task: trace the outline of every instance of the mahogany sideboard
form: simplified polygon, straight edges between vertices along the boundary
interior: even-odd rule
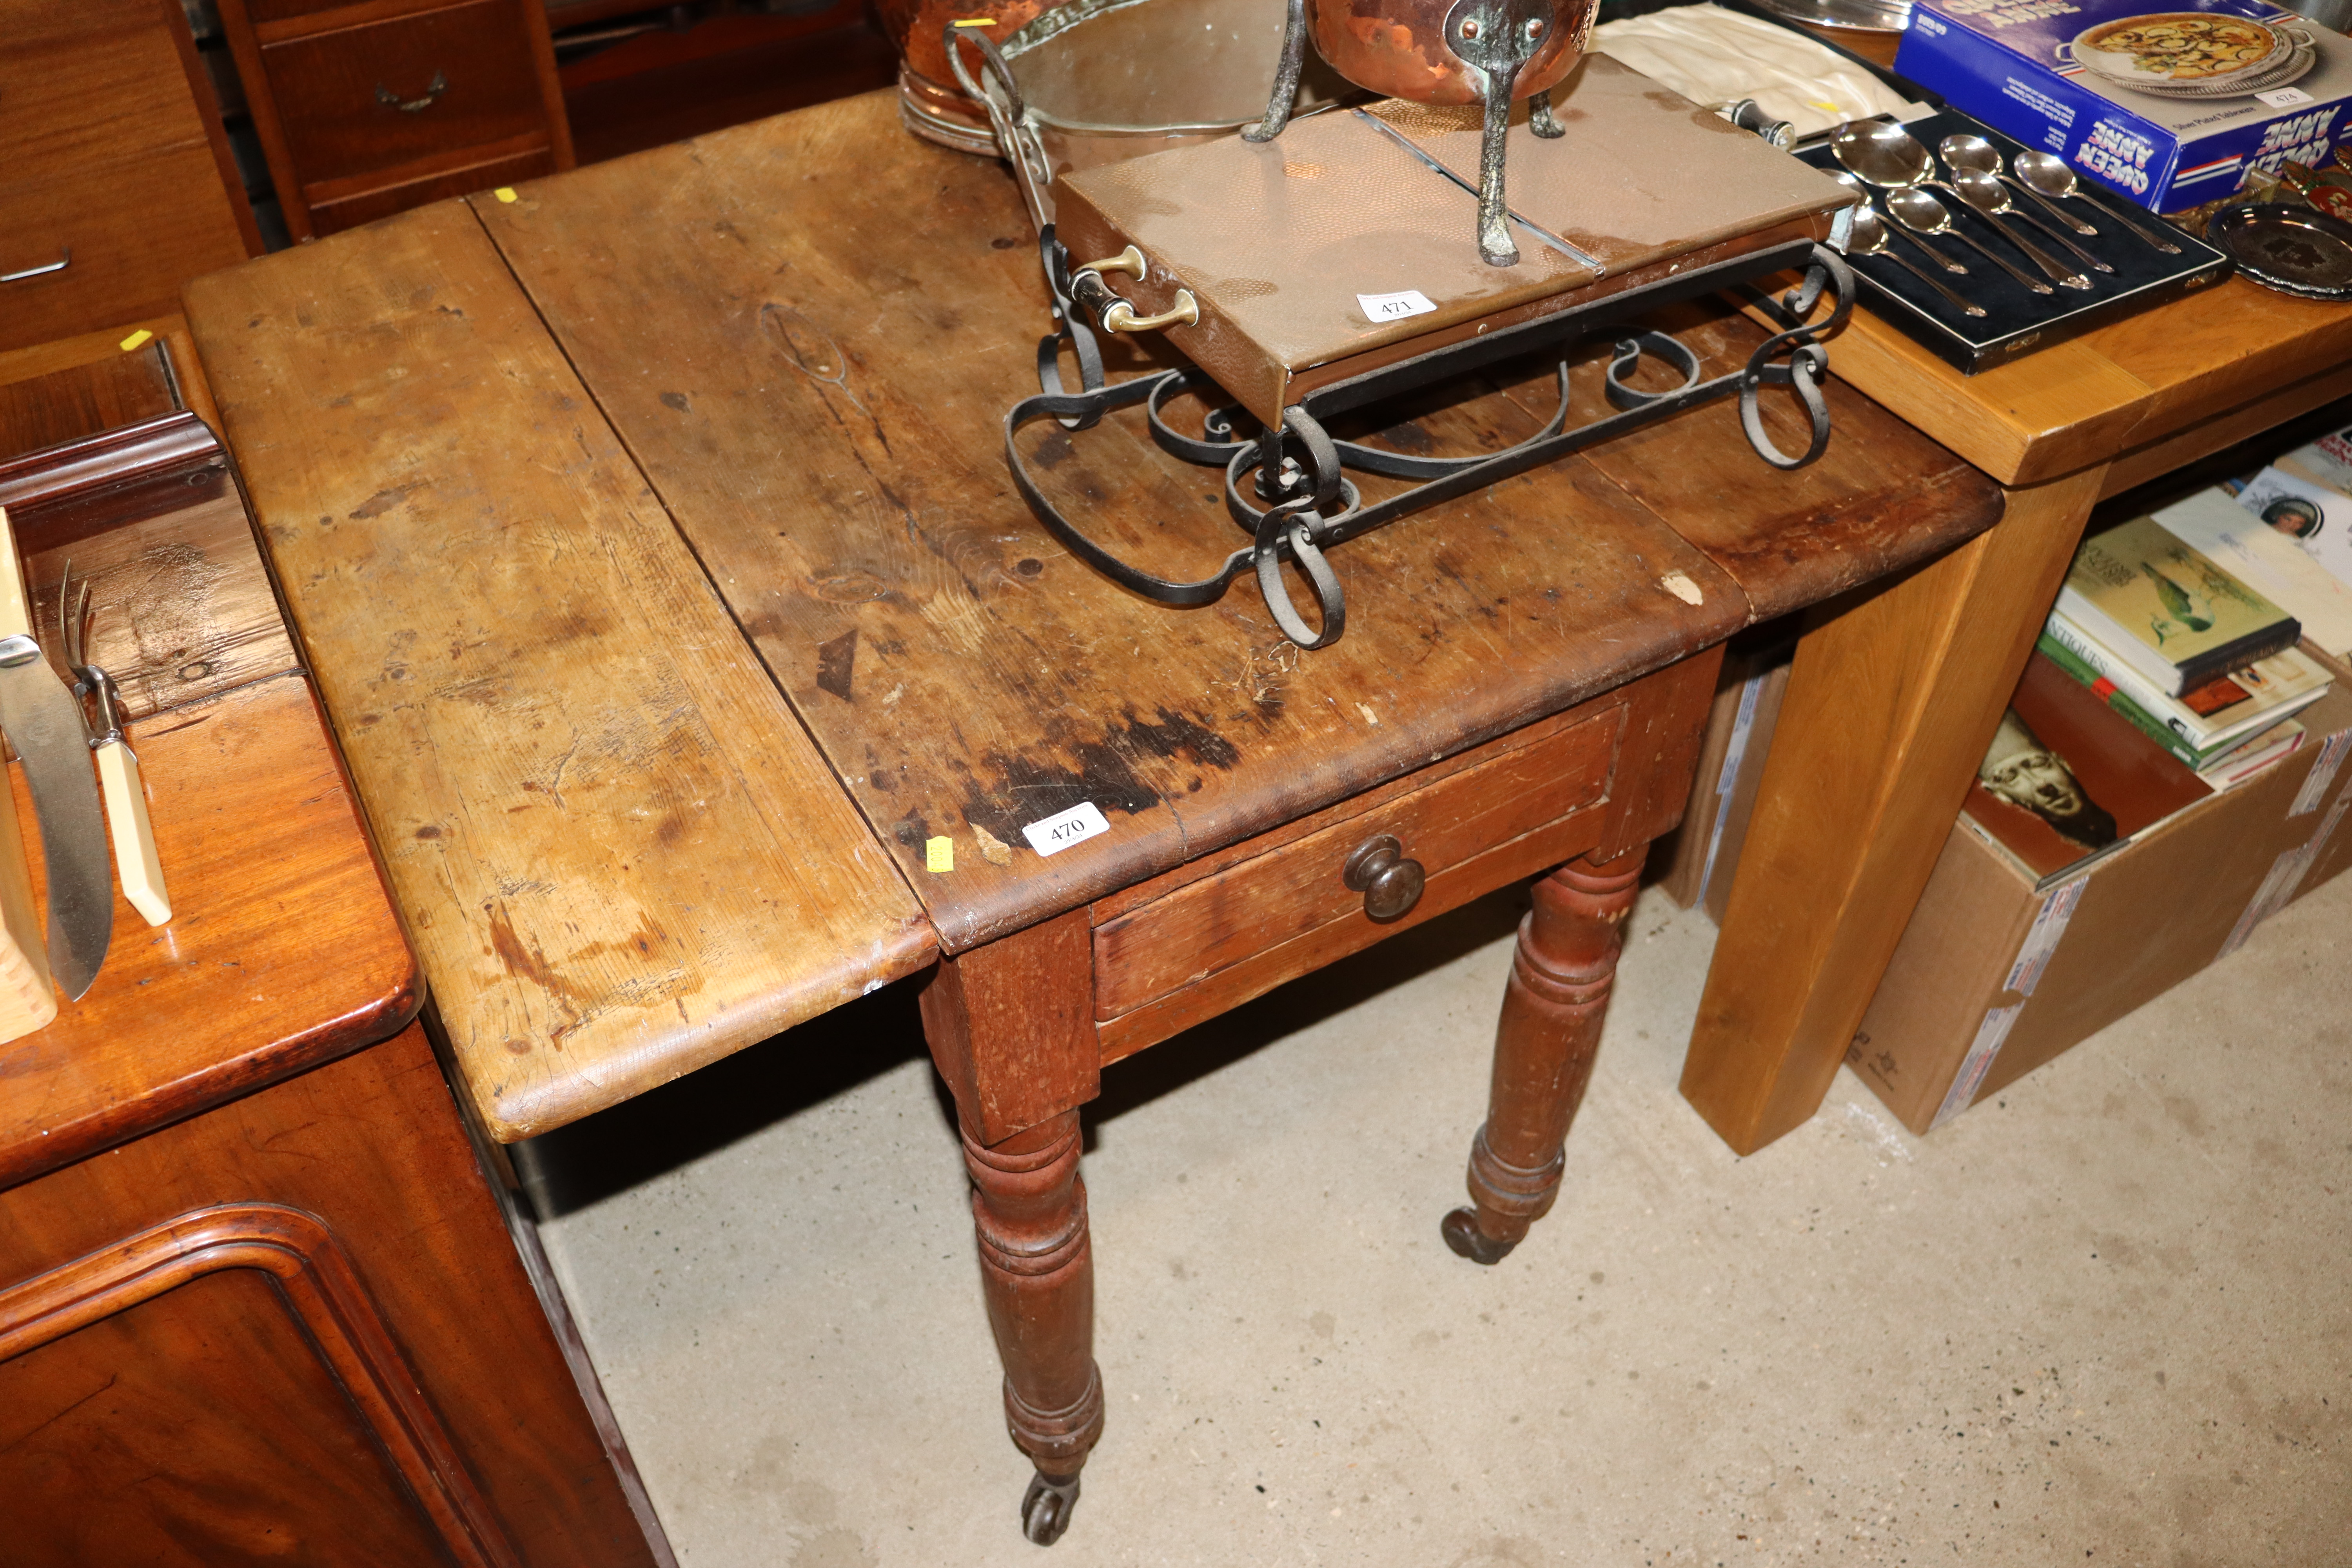
[[[1348,637],[1312,654],[1287,643],[1244,593],[1181,614],[1120,593],[1051,541],[1011,489],[1000,418],[1034,383],[1046,300],[1023,207],[1003,168],[904,137],[880,92],[385,223],[198,281],[186,299],[230,440],[450,1036],[457,1080],[498,1138],[525,1138],[617,1101],[896,977],[920,973],[931,1053],[958,1105],[1011,1433],[1039,1470],[1023,1506],[1033,1539],[1058,1532],[1103,1416],[1077,1118],[1109,1065],[1279,984],[1507,882],[1541,877],[1502,1017],[1487,1126],[1465,1129],[1474,1207],[1445,1221],[1455,1250],[1492,1262],[1550,1203],[1643,845],[1678,818],[1725,637],[1939,553],[1991,522],[1994,491],[1968,466],[1832,381],[1836,437],[1819,464],[1780,474],[1755,458],[1727,403],[1697,409],[1353,542],[1333,556],[1350,605]],[[1082,433],[1033,432],[1032,465],[1119,551],[1168,570],[1227,543],[1213,484],[1117,418]],[[1412,451],[1496,449],[1541,427],[1554,403],[1550,369],[1534,365],[1366,434]],[[1712,374],[1741,363],[1763,335],[1726,306],[1673,321]],[[1418,899],[1376,910],[1349,875],[1385,851],[1421,872]],[[1023,831],[1086,805],[1106,827],[1046,857]],[[1598,354],[1572,369],[1578,406],[1601,406]],[[1784,447],[1798,416],[1767,405]],[[1120,345],[1115,376],[1149,368]]]
[[[340,1564],[642,1565],[668,1561],[584,1363],[576,1366],[526,1264],[535,1243],[510,1221],[418,1021],[419,980],[333,744],[278,608],[223,450],[189,405],[208,409],[182,333],[164,334],[118,347],[119,332],[0,359],[0,453],[46,448],[0,464],[0,485],[46,621],[66,563],[94,587],[91,657],[119,678],[173,902],[173,920],[152,929],[118,895],[110,954],[92,990],[46,1028],[0,1046],[0,1493],[12,1565],[298,1562]]]
[[[262,241],[179,0],[0,0],[0,117],[5,117],[7,162],[0,175],[0,352],[172,310],[184,279],[261,252]]]

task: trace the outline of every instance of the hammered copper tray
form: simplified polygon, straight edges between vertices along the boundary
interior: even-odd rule
[[[1167,330],[1167,339],[1259,418],[1271,424],[1306,392],[1391,361],[1581,303],[1694,266],[1828,233],[1831,215],[1852,199],[1830,178],[1606,57],[1589,57],[1554,95],[1568,136],[1547,142],[1512,126],[1508,188],[1523,259],[1514,268],[1487,267],[1475,246],[1474,190],[1477,162],[1478,112],[1390,102],[1301,120],[1265,145],[1227,137],[1079,172],[1056,185],[1058,233],[1076,262],[1113,255],[1131,241],[1150,264],[1146,279],[1119,281],[1140,312],[1165,310],[1181,287],[1198,300],[1200,322]],[[1360,298],[1417,293],[1430,307],[1401,319],[1374,321]]]

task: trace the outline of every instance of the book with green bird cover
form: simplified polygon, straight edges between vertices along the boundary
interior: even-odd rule
[[[2035,647],[2069,676],[2104,700],[2109,707],[2192,768],[2200,769],[2316,700],[2330,688],[2333,677],[2298,649],[2279,653],[2175,698],[2164,694],[2061,614],[2053,612]]]
[[[2297,620],[2153,519],[2141,516],[2084,541],[2067,574],[2057,603],[2061,612],[2167,694],[2174,696],[2293,646],[2301,634]]]
[[[2300,524],[2304,514],[2266,524],[2261,508],[2243,505],[2225,489],[2215,488],[2198,492],[2152,514],[2167,530],[2223,567],[2246,585],[2296,617],[2305,639],[2336,659],[2352,657],[2352,586],[2309,551],[2310,540],[2298,538],[2284,524]],[[2352,498],[2342,501],[2341,510],[2352,513]]]

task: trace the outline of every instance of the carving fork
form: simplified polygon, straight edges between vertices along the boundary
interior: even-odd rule
[[[86,630],[91,589],[85,580],[77,599],[72,594],[68,560],[59,584],[58,613],[68,662],[76,679],[75,695],[95,704],[97,722],[89,726],[121,885],[129,902],[153,927],[169,922],[172,913],[145,798],[138,760],[125,742],[119,714],[119,692],[110,675],[86,662]]]

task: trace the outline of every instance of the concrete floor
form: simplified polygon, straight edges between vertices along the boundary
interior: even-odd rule
[[[536,1145],[552,1254],[680,1561],[690,1568],[1028,1564],[1395,1564],[1402,1568],[1534,1568],[1539,1564],[2324,1564],[2352,1561],[2352,1261],[2349,876],[2275,917],[2236,955],[1923,1141],[1899,1130],[1849,1073],[1811,1123],[1750,1160],[1734,1158],[1674,1088],[1714,929],[1649,892],[1636,910],[1601,1061],[1570,1142],[1563,1197],[1526,1247],[1491,1271],[1448,1254],[1435,1224],[1459,1200],[1516,911],[1508,896],[1471,907],[1110,1070],[1087,1153],[1108,1422],[1070,1533],[1047,1557],[1019,1537],[1015,1506],[1029,1472],[1003,1435],[957,1150],[904,991],[891,991]]]

